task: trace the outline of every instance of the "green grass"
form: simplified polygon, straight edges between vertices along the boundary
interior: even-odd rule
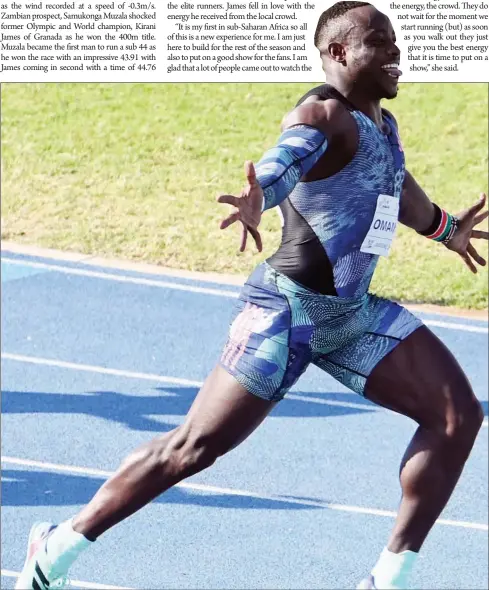
[[[236,193],[243,184],[243,162],[248,159],[258,160],[264,151],[276,142],[282,117],[310,84],[2,84],[2,239],[61,249],[159,263],[169,267],[243,274],[275,250],[281,237],[278,217],[272,212],[265,215],[262,223],[265,251],[258,256],[253,248],[239,255],[237,228],[221,232],[217,225],[228,209],[215,203],[217,193]],[[398,98],[388,103],[400,125],[409,168],[434,201],[454,213],[473,203],[481,190],[487,190],[488,97],[486,84],[410,84],[402,86]],[[487,308],[488,276],[486,269],[474,277],[454,254],[402,227],[390,257],[380,263],[371,289],[382,295],[405,301],[429,302],[468,308]],[[483,254],[488,245],[479,243]]]

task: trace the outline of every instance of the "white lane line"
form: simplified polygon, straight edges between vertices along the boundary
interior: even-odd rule
[[[136,284],[154,287],[179,290],[197,293],[213,295],[225,297],[237,298],[238,294],[237,291],[230,291],[211,288],[201,287],[171,282],[128,276],[68,267],[30,261],[28,262],[2,257],[2,262],[24,266],[30,266],[34,268],[41,268],[51,271],[74,275],[83,276],[126,283]]]
[[[125,272],[134,272],[139,275],[148,274],[158,276],[168,277],[212,284],[221,286],[242,287],[246,280],[246,275],[229,274],[218,272],[191,271],[166,267],[155,263],[146,263],[138,261],[100,257],[95,254],[79,253],[45,248],[1,240],[1,252],[7,256],[12,254],[47,259],[54,265],[60,262],[72,262],[88,266],[106,269],[113,269]],[[416,313],[472,320],[488,323],[489,318],[486,312],[480,312],[440,306],[429,304],[414,304],[407,303],[406,308]]]
[[[144,380],[155,381],[163,383],[174,384],[197,387],[201,387],[203,382],[189,380],[181,378],[163,376],[161,375],[135,372],[108,368],[103,367],[55,360],[43,358],[1,352],[1,357],[13,361],[28,363],[67,369],[111,375]]]
[[[303,396],[289,393],[284,400],[294,400],[302,402],[314,403],[316,404],[342,407],[367,411],[376,411],[383,410],[390,413],[394,413],[374,405],[340,401],[332,400],[327,400],[319,397],[307,396]]]
[[[83,364],[67,362],[49,359],[2,352],[1,358],[8,360],[65,369],[99,373],[129,378],[159,382],[162,383],[189,386],[199,388],[203,385],[203,382],[168,376],[128,371]],[[295,394],[288,394],[284,400],[295,400],[299,402],[342,407],[367,411],[379,411],[397,415],[396,413],[374,405],[334,400],[327,400],[320,397],[303,396]],[[488,427],[487,417],[483,422],[483,426]]]
[[[174,282],[162,281],[124,275],[119,275],[108,273],[68,267],[52,264],[30,261],[26,261],[2,257],[2,262],[45,269],[51,271],[95,278],[142,285],[168,289],[172,289],[231,298],[238,298],[238,292],[214,288],[200,287]],[[426,319],[423,321],[426,325],[469,332],[488,334],[489,330],[488,327]]]
[[[469,332],[489,334],[489,328],[480,326],[474,326],[466,324],[453,323],[435,320],[423,320],[424,323],[431,326],[464,331]]]
[[[5,256],[17,255],[28,256],[30,260],[34,258],[46,260],[54,265],[66,262],[82,264],[93,268],[97,267],[105,270],[111,269],[128,273],[134,272],[141,276],[145,274],[163,277],[176,278],[213,284],[223,286],[242,286],[246,279],[246,275],[231,274],[213,271],[193,271],[167,267],[159,264],[119,259],[99,257],[95,254],[77,253],[42,248],[18,244],[1,240],[1,253]]]
[[[395,518],[398,514],[394,511],[326,502],[320,499],[306,499],[274,494],[263,494],[251,491],[185,482],[181,482],[174,486],[185,489],[194,490],[221,495],[229,495],[253,498],[301,506],[308,506],[352,513]],[[24,459],[7,456],[1,456],[2,463],[51,470],[59,472],[72,473],[105,478],[111,477],[112,472],[103,470]],[[436,524],[469,529],[488,531],[488,524],[474,522],[448,519],[438,519]]]
[[[1,462],[6,463],[23,466],[41,468],[41,469],[86,475],[95,477],[108,478],[112,475],[112,471],[102,470],[95,468],[79,467],[68,465],[32,460],[11,457],[9,456],[1,456]]]
[[[104,584],[95,583],[76,580],[70,580],[70,586],[78,588],[86,589],[103,590],[132,590],[129,588]],[[20,576],[20,572],[5,569],[1,569],[1,575],[7,577],[17,578]]]

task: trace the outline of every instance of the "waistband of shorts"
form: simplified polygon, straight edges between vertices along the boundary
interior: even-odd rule
[[[265,261],[256,267],[255,271],[251,274],[248,280],[249,284],[253,284],[257,287],[261,285],[254,282],[255,277],[260,278],[264,288],[268,288],[266,284],[267,279],[272,281],[275,288],[278,292],[288,297],[294,297],[298,295],[302,298],[308,298],[317,300],[328,304],[351,309],[352,308],[361,307],[367,302],[370,295],[364,292],[361,296],[353,297],[341,297],[332,295],[322,294],[316,291],[312,290],[290,278],[275,269]],[[268,277],[265,280],[261,277]]]

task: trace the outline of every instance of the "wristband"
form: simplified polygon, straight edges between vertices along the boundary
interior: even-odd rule
[[[439,207],[433,203],[435,210],[435,217],[433,222],[427,230],[418,232],[419,233],[429,239],[446,244],[451,240],[458,226],[458,219]]]

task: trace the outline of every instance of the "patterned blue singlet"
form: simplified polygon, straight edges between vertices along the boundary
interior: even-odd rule
[[[404,157],[395,122],[385,113],[386,134],[380,130],[371,119],[353,107],[333,89],[325,85],[306,94],[316,94],[323,98],[338,98],[347,106],[358,127],[358,147],[354,158],[340,171],[328,178],[307,182],[299,182],[281,206],[284,222],[282,243],[276,254],[255,269],[241,291],[230,329],[229,337],[221,358],[221,365],[237,379],[248,391],[262,398],[272,401],[280,400],[312,362],[354,391],[363,394],[368,376],[376,365],[405,338],[421,325],[421,321],[400,305],[367,293],[379,256],[360,250],[373,221],[379,195],[388,195],[400,200],[404,176]]]

